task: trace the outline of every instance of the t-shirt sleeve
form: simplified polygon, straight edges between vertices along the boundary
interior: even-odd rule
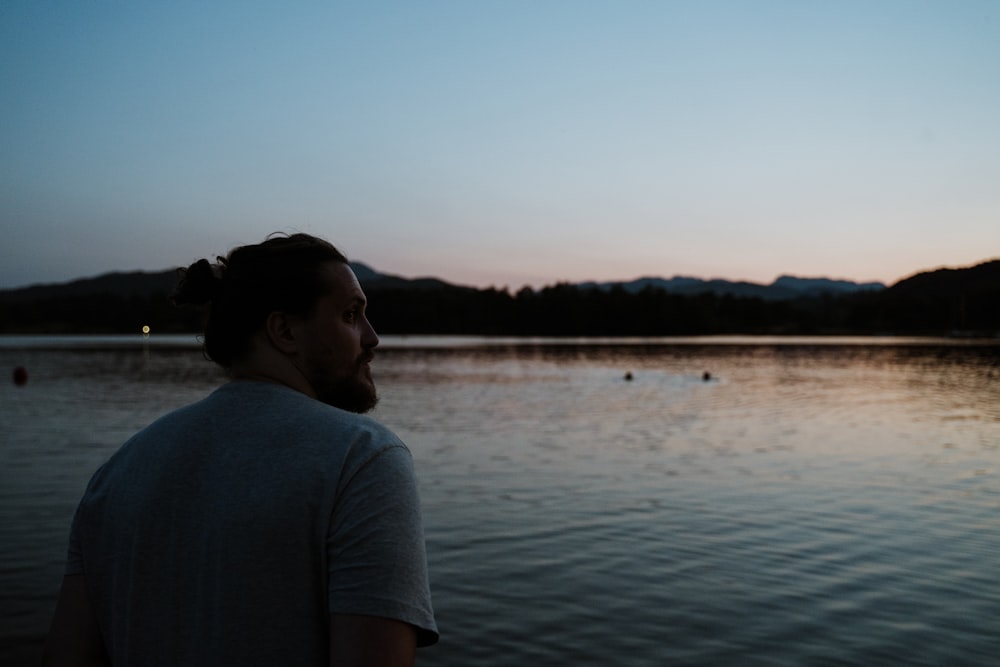
[[[330,613],[357,614],[390,618],[411,624],[418,629],[418,647],[437,642],[438,633],[432,610],[427,571],[426,553],[416,480],[409,451],[403,445],[392,445],[372,455],[346,482],[335,504],[327,536],[329,578],[328,599]]]

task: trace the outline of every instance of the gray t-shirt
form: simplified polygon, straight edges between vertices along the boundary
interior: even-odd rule
[[[134,436],[95,473],[78,508],[71,533],[67,574],[86,573],[89,594],[114,664],[240,665],[327,664],[330,613],[360,614],[398,619],[418,628],[418,645],[434,644],[438,637],[430,600],[420,508],[410,452],[395,435],[375,421],[322,404],[290,388],[263,382],[236,381],[223,386],[201,401],[168,414]]]

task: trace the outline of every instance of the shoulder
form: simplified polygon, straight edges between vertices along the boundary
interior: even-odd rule
[[[403,442],[392,430],[370,417],[346,412],[327,406],[331,412],[330,416],[347,447],[345,454],[345,472],[350,476],[362,470],[382,476],[411,476],[414,472],[411,452]]]
[[[347,459],[348,467],[356,467],[387,454],[392,458],[402,455],[409,460],[410,452],[400,438],[389,428],[369,416],[353,413],[328,405],[290,388],[275,384],[254,382],[232,382],[216,391],[213,397],[238,405],[244,414],[242,418],[258,422],[258,428],[263,432],[280,433],[282,437],[294,440],[301,451],[313,450],[322,455],[328,454],[331,447],[343,451]]]
[[[294,430],[332,428],[356,432],[360,434],[369,433],[379,436],[395,438],[391,431],[372,418],[343,410],[323,403],[297,390],[278,384],[268,382],[237,380],[224,385],[211,394],[206,400],[189,407],[194,408],[203,405],[205,409],[215,412],[227,411],[240,414],[242,419],[246,419],[249,414],[264,422],[272,423],[281,428]]]
[[[210,447],[272,452],[284,448],[293,448],[298,453],[293,459],[305,466],[337,467],[345,472],[357,468],[391,450],[398,450],[409,457],[409,450],[392,430],[370,417],[349,412],[327,405],[291,388],[268,382],[234,381],[223,385],[201,400],[167,413],[131,437],[109,460],[110,467],[119,467],[124,459],[142,459],[144,468],[157,461],[169,459],[175,460],[185,452],[206,452]]]

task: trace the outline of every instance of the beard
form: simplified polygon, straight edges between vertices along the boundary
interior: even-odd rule
[[[356,365],[355,372],[338,378],[334,378],[318,383],[314,383],[314,388],[320,401],[334,407],[359,414],[367,413],[377,405],[379,399],[374,384],[367,366],[368,359],[361,359]]]

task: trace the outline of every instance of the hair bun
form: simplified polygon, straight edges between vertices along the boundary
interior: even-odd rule
[[[212,265],[205,259],[201,259],[184,269],[179,269],[180,280],[171,297],[172,301],[177,305],[189,304],[194,305],[201,305],[208,304],[219,296],[222,288],[222,279],[221,275],[225,265]]]

